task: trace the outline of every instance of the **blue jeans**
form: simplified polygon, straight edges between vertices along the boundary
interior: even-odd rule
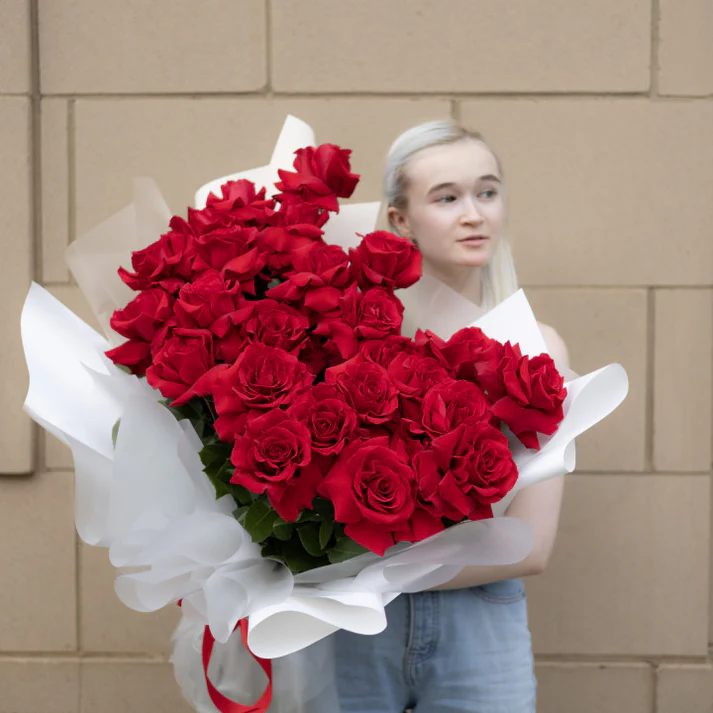
[[[342,631],[336,632],[336,673],[341,713],[400,713],[409,708],[416,713],[534,713],[536,685],[524,587],[519,580],[509,580],[472,588],[401,595],[387,607],[388,628],[376,636],[364,636]]]

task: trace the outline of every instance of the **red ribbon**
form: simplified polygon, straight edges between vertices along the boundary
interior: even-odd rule
[[[243,618],[237,624],[235,629],[240,628],[243,643],[248,651],[259,664],[267,676],[268,680],[267,687],[258,701],[251,705],[239,704],[227,698],[214,687],[208,676],[208,669],[215,641],[208,626],[205,627],[202,649],[203,668],[208,691],[212,701],[221,713],[265,713],[270,705],[272,698],[272,660],[259,658],[251,652],[247,642],[248,624],[247,618]]]

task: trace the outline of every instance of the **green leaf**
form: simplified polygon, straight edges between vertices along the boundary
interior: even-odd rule
[[[207,476],[213,485],[216,491],[216,500],[227,495],[232,495],[230,488],[231,484],[225,482],[218,478],[216,478],[214,474],[205,472]]]
[[[245,516],[250,506],[242,505],[244,506],[240,506],[233,511],[233,517],[240,523],[238,524],[244,525]]]
[[[278,517],[273,524],[273,533],[278,540],[285,541],[289,540],[292,536],[294,531],[294,524],[284,521],[282,518]]]
[[[333,520],[323,520],[320,526],[319,531],[319,544],[322,551],[326,549],[332,536],[334,529],[334,524]]]
[[[312,555],[304,549],[303,545],[299,538],[294,538],[284,544],[282,555],[285,562],[292,572],[303,572],[329,563],[325,555],[317,556]]]
[[[193,419],[192,417],[191,422],[196,432],[200,439],[204,438],[207,432],[207,424],[205,420],[201,419]]]
[[[278,516],[268,503],[262,500],[257,500],[250,505],[245,517],[244,526],[251,536],[254,542],[259,543],[267,539],[273,532],[273,523]]]
[[[315,524],[310,523],[297,528],[297,531],[302,545],[308,554],[314,557],[318,557],[324,554],[323,549],[320,545],[320,527]]]
[[[301,511],[298,518],[296,522],[298,523],[315,522],[319,521],[319,516],[315,514],[312,510],[304,509],[306,510]]]
[[[306,571],[329,564],[326,557],[315,558],[305,552],[286,553],[284,561],[292,572],[297,573]]]
[[[323,555],[316,557],[311,555],[305,551],[298,537],[293,536],[289,541],[283,542],[273,538],[264,543],[261,550],[263,556],[273,558],[283,562],[287,565],[292,572],[296,573],[305,571],[329,564],[327,557]]]
[[[243,486],[237,485],[229,482],[230,493],[236,501],[241,505],[250,505],[254,500],[254,495]]]
[[[327,555],[330,563],[336,563],[345,561],[362,554],[369,552],[369,550],[355,542],[350,538],[345,536],[338,540],[334,548],[327,552]]]
[[[199,455],[202,463],[205,467],[218,463],[222,463],[226,461],[230,461],[231,451],[231,447],[227,444],[219,442],[214,444],[206,445],[201,450]]]
[[[121,418],[117,419],[117,420],[112,428],[112,443],[114,448],[116,448],[116,444],[121,421]]]

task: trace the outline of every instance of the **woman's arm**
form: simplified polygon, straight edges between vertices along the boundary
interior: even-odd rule
[[[529,524],[533,531],[534,545],[532,552],[522,561],[512,565],[496,566],[478,566],[466,567],[452,580],[435,588],[443,590],[469,587],[514,578],[530,576],[542,573],[547,567],[554,544],[558,525],[564,482],[564,477],[557,477],[528,487],[518,492],[513,499],[505,513],[509,516],[515,517]],[[564,343],[554,329],[545,325],[540,326],[550,354],[559,368],[569,367],[568,354]]]

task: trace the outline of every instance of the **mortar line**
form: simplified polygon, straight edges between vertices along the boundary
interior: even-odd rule
[[[654,460],[654,433],[655,417],[654,413],[655,403],[655,395],[654,391],[655,381],[655,322],[656,318],[655,309],[655,290],[650,287],[647,291],[647,307],[646,311],[647,325],[646,343],[647,349],[645,372],[646,396],[644,418],[644,461],[646,469],[652,473],[656,472]]]
[[[596,91],[560,91],[529,91],[525,90],[503,92],[489,91],[485,92],[461,91],[384,91],[364,90],[350,91],[328,90],[272,90],[275,97],[301,99],[307,98],[324,99],[344,98],[407,99],[417,100],[422,99],[427,100],[440,99],[446,101],[454,99],[462,100],[497,99],[515,101],[523,99],[547,99],[566,100],[573,99],[603,100],[632,98],[645,99],[649,97],[649,88],[638,91],[618,92]],[[177,98],[181,99],[246,98],[264,96],[264,86],[252,89],[240,90],[149,92],[63,92],[46,93],[42,96],[56,98],[103,99],[126,99]],[[684,97],[676,96],[660,97],[666,100],[678,100]],[[706,98],[697,96],[690,98]]]
[[[708,560],[709,566],[709,575],[708,579],[709,585],[709,594],[713,583],[713,570],[710,565],[711,559],[713,556],[713,537],[710,537],[713,533],[709,532],[709,556]],[[710,481],[709,483],[709,523],[713,522],[713,490],[710,489]],[[711,640],[711,631],[710,620],[707,634],[709,658],[713,653],[713,643]],[[713,606],[713,601],[709,598],[708,604],[709,620]]]
[[[388,92],[366,91],[347,92],[333,91],[298,91],[272,90],[268,92],[271,97],[285,99],[376,99],[386,100],[393,99],[459,101],[488,100],[514,101],[529,100],[568,101],[572,100],[603,101],[628,100],[634,99],[651,101],[657,103],[695,102],[697,101],[708,102],[713,98],[713,94],[652,95],[650,87],[645,90],[634,92],[531,92],[524,91],[499,93],[495,92],[402,92],[396,91]],[[101,100],[147,99],[188,99],[192,100],[211,99],[257,99],[266,97],[265,87],[249,90],[238,91],[232,90],[204,92],[197,91],[177,92],[99,92],[45,93],[42,97],[51,98]],[[23,96],[25,95],[2,94],[1,96]]]
[[[461,108],[460,101],[454,98],[450,100],[450,109],[451,117],[454,122],[459,123],[462,121],[461,116]]]
[[[29,5],[30,47],[30,86],[31,90],[29,134],[30,142],[30,194],[31,198],[30,225],[31,236],[30,247],[32,254],[30,262],[31,278],[40,282],[43,273],[42,256],[41,147],[41,105],[40,82],[39,37],[38,9],[37,0],[32,0]],[[32,421],[30,437],[30,467],[32,472],[36,474],[43,464],[40,450],[42,442],[37,424]]]
[[[152,664],[163,664],[168,662],[163,654],[140,652],[95,651],[90,652],[72,651],[4,651],[0,655],[0,663],[20,660],[37,661],[58,661],[71,663],[94,662],[129,663],[142,662]]]
[[[82,568],[80,556],[81,544],[79,537],[75,530],[74,542],[75,558],[75,615],[76,619],[75,623],[76,629],[76,646],[78,654],[82,653],[83,640],[82,636],[83,634],[81,622],[82,603],[81,588],[81,574]]]
[[[265,0],[264,12],[265,26],[266,74],[266,91],[269,96],[273,96],[273,76],[272,47],[272,11],[271,0]]]
[[[651,0],[651,28],[650,65],[650,83],[649,96],[652,98],[659,96],[659,56],[661,7],[660,6],[660,0]]]
[[[67,104],[67,174],[66,178],[67,182],[67,241],[69,245],[76,237],[76,99],[70,99]],[[74,285],[74,280],[70,272],[69,283]]]

